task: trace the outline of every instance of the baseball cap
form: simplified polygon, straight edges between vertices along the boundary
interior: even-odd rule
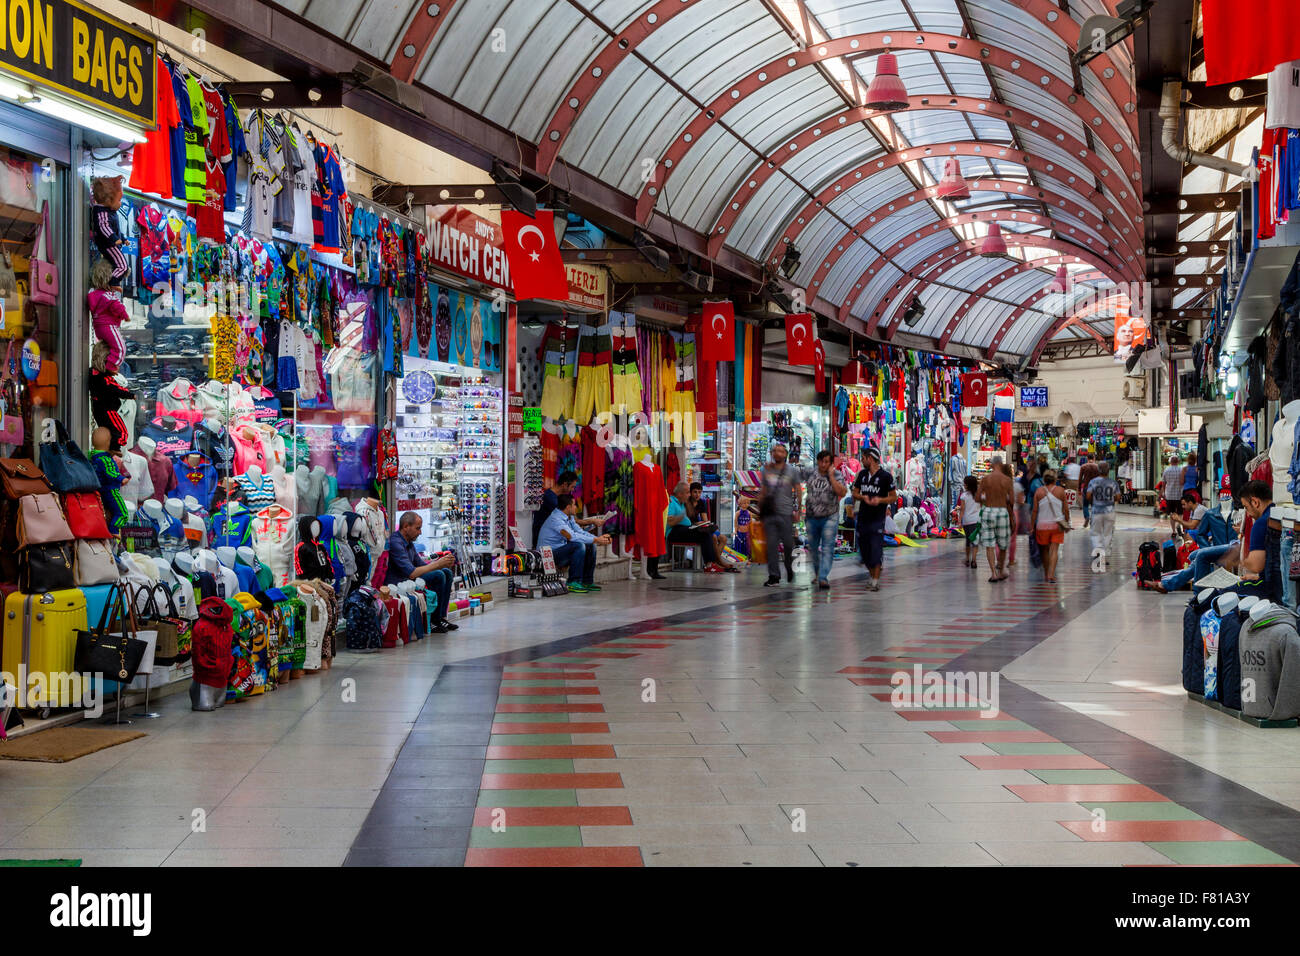
[[[1220,484],[1220,493],[1231,493],[1230,475],[1224,474],[1221,479]]]

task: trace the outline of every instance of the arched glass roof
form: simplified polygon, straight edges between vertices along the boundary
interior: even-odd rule
[[[983,237],[989,225],[974,212],[1038,217],[997,220],[1019,261],[1076,253],[1112,277],[1137,279],[1144,273],[1132,56],[1125,43],[1077,68],[1070,57],[1086,16],[1115,10],[1112,0],[759,0],[441,0],[286,0],[282,5],[393,66],[393,70],[536,145],[543,173],[558,159],[637,199],[640,220],[657,212],[710,237],[713,243],[768,265],[792,243],[802,254],[795,280],[828,306],[866,322],[901,276],[944,247]],[[992,259],[942,273],[907,276],[907,287],[934,303],[912,332],[941,338],[959,309],[964,313],[946,341],[1019,353],[1032,352],[1055,318],[1036,300],[1056,267],[1025,268],[985,291],[979,285],[1009,268],[1009,260]],[[881,206],[936,185],[943,172],[944,150],[903,163],[890,159],[901,151],[958,143],[963,176],[1024,183],[1028,190],[981,191],[953,204],[930,195],[889,213],[854,237],[853,230]],[[910,106],[888,113],[867,108],[867,92],[884,51],[895,52]],[[1076,324],[1056,331],[1062,341],[1088,334]],[[1021,234],[1043,239],[1052,247],[1016,245]],[[863,174],[846,189],[836,181],[856,170]],[[1064,203],[1035,198],[1036,190],[1047,190]]]

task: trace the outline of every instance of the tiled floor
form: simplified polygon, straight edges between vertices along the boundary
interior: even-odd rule
[[[0,761],[0,857],[77,857],[89,864],[166,865],[998,865],[1275,864],[1300,859],[1300,731],[1256,729],[1188,701],[1179,687],[1181,599],[1136,592],[1127,570],[1150,520],[1123,518],[1110,573],[1093,575],[1085,563],[1086,536],[1071,535],[1057,587],[1023,565],[1002,585],[960,566],[961,545],[945,541],[889,552],[883,590],[869,593],[849,560],[837,562],[834,590],[762,589],[759,570],[742,576],[672,575],[664,591],[642,581],[610,585],[597,595],[503,604],[456,634],[371,656],[345,655],[332,671],[211,714],[191,714],[184,696],[160,701],[163,719],[139,724],[150,736],[60,766]],[[919,709],[892,706],[890,676],[901,670],[920,680],[928,670],[1001,673],[996,710],[983,717],[963,701],[918,698]]]

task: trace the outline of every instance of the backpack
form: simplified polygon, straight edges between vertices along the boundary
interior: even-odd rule
[[[1161,548],[1162,560],[1162,565],[1164,573],[1168,573],[1176,571],[1180,569],[1179,558],[1179,551],[1178,546],[1174,541],[1170,540],[1163,543]]]
[[[376,605],[374,590],[363,586],[352,593],[344,603],[343,616],[345,631],[345,646],[350,650],[365,650],[378,649],[382,646],[383,634]]]
[[[1141,544],[1139,548],[1136,571],[1137,585],[1139,589],[1152,589],[1159,584],[1163,571],[1161,557],[1161,547],[1156,542],[1148,541]]]

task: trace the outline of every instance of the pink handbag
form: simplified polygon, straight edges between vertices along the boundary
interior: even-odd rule
[[[37,233],[30,262],[30,298],[35,303],[49,305],[57,305],[59,292],[59,279],[57,269],[53,262],[51,232],[48,210],[48,202],[43,202],[41,210],[42,221]],[[41,258],[41,244],[43,238],[45,247],[45,258]]]
[[[21,546],[68,541],[73,540],[74,536],[64,515],[57,495],[50,493],[35,495],[25,495],[18,499],[18,539]]]

